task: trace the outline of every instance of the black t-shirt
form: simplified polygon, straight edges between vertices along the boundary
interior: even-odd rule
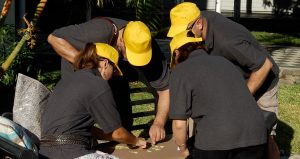
[[[266,49],[262,47],[247,29],[243,26],[227,18],[216,12],[210,11],[203,11],[202,14],[208,21],[208,28],[206,37],[205,44],[208,48],[211,55],[215,55],[222,56],[229,60],[236,65],[246,79],[248,79],[251,72],[259,69],[264,63],[267,57],[272,61],[273,67],[268,76],[262,87],[257,91],[256,95],[263,93],[272,88],[278,83],[279,68],[275,62],[272,58],[268,53]]]
[[[66,40],[73,46],[78,50],[82,50],[87,42],[97,42],[108,43],[112,36],[113,27],[111,23],[104,19],[96,18],[84,23],[77,25],[73,25],[65,27],[55,30],[52,34],[58,37],[62,38]],[[132,66],[128,64],[120,64],[120,68],[124,74],[124,78],[132,79],[136,79],[136,77],[141,77],[138,79],[147,83],[149,82],[151,86],[157,90],[164,90],[168,88],[169,74],[169,70],[167,66],[167,62],[162,53],[156,41],[152,39],[152,58],[149,64],[145,66],[139,67]],[[71,64],[64,59],[62,61],[62,77],[67,76],[73,72],[73,68]],[[120,19],[113,18],[109,18],[116,24],[119,29],[123,28],[128,22]],[[126,61],[122,61],[120,58],[119,63],[126,63]],[[138,71],[132,71],[133,69]]]
[[[170,113],[169,115],[171,119],[182,119],[193,118],[196,124],[195,147],[204,150],[225,150],[249,146],[262,144],[266,142],[266,128],[264,122],[263,116],[256,102],[248,89],[245,81],[234,65],[224,58],[216,56],[211,56],[202,50],[197,50],[192,52],[187,60],[179,64],[172,72],[170,80]]]
[[[88,138],[92,135],[90,131],[94,123],[97,122],[105,133],[109,133],[121,127],[121,122],[111,90],[107,82],[101,76],[97,70],[84,69],[75,72],[70,76],[60,80],[54,89],[54,90],[48,100],[47,108],[43,114],[41,120],[42,136],[47,135],[79,135]],[[83,155],[88,153],[89,151],[82,148],[82,145],[71,145],[73,151],[77,153],[72,153],[68,150],[64,151],[71,156],[74,155]],[[48,147],[43,147],[44,151]],[[49,149],[54,149],[53,147]]]

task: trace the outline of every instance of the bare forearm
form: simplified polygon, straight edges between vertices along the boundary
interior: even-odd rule
[[[169,89],[162,91],[158,91],[159,98],[158,100],[157,111],[155,119],[153,124],[157,124],[163,126],[164,126],[168,117],[170,101],[169,96]]]
[[[138,139],[137,137],[127,131],[125,128],[121,127],[122,128],[119,128],[112,132],[111,136],[112,140],[122,143],[135,145],[137,143]]]
[[[104,140],[113,141],[111,133],[107,134],[104,133],[100,128],[94,127],[93,127],[91,131],[92,132],[92,136],[96,139],[99,140]]]
[[[187,124],[186,120],[173,120],[172,127],[173,132],[173,136],[175,140],[176,145],[181,149],[179,150],[185,150],[186,148],[187,132]]]
[[[261,86],[264,82],[269,72],[272,68],[273,64],[271,62],[267,57],[262,67],[256,71],[251,73],[250,77],[247,83],[247,85],[249,89],[252,94],[256,94],[255,93]]]
[[[146,148],[147,144],[147,143],[143,138],[139,138],[128,132],[125,128],[121,127],[115,130],[111,133],[109,133],[105,134],[102,130],[96,127],[93,127],[92,130],[92,134],[96,139],[101,140],[116,141],[120,143],[129,144],[135,146],[137,146],[141,148]]]
[[[74,63],[75,59],[75,58],[79,53],[79,51],[73,47],[70,43],[65,40],[61,38],[59,38],[51,34],[48,37],[48,41],[56,52],[58,54],[62,57],[69,61],[69,62]]]
[[[135,144],[137,141],[137,137],[136,137],[130,133],[125,129],[122,127],[119,128],[115,130],[111,133],[105,134],[101,129],[94,127],[92,129],[92,133],[95,138],[96,136],[96,139],[101,140],[116,141],[121,143],[130,144]]]

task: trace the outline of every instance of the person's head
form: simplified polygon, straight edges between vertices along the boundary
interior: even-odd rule
[[[104,80],[109,80],[112,76],[113,74],[118,75],[123,75],[117,64],[118,64],[119,55],[117,51],[114,48],[107,44],[101,43],[87,43],[85,47],[77,57],[74,63],[74,66],[76,70],[83,69],[97,69],[100,73]]]
[[[177,5],[173,8],[172,8],[170,12],[171,26],[168,32],[167,36],[169,37],[173,37],[177,34],[182,32],[185,30],[192,30],[196,37],[201,37],[204,25],[203,23],[203,19],[201,15],[201,11],[200,10],[195,3],[188,2],[184,2]]]
[[[171,53],[171,58],[170,67],[173,68],[178,64],[186,60],[189,56],[191,52],[199,48],[201,48],[201,44],[200,46],[199,43],[202,42],[202,38],[197,38],[193,37],[195,36],[189,29],[178,34],[172,39],[170,43]]]
[[[119,45],[119,50],[121,51],[123,55],[128,61],[131,65],[138,66],[142,66],[147,65],[150,61],[152,57],[151,37],[151,33],[149,29],[143,22],[139,21],[130,21],[126,26],[123,31],[121,40],[120,41],[121,45]]]

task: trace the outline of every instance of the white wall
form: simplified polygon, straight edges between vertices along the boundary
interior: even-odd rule
[[[252,0],[252,13],[272,13],[272,6],[264,6],[263,1],[264,0]],[[221,0],[221,8],[222,12],[233,12],[234,8],[234,0]],[[207,9],[210,10],[215,10],[215,0],[208,0],[207,5]],[[246,13],[247,0],[241,0],[241,13]],[[273,5],[273,0],[272,1],[271,1]]]

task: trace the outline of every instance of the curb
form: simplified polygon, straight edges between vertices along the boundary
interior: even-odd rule
[[[300,68],[294,68],[280,67],[279,80],[280,78],[279,82],[285,84],[299,84],[300,82]]]

